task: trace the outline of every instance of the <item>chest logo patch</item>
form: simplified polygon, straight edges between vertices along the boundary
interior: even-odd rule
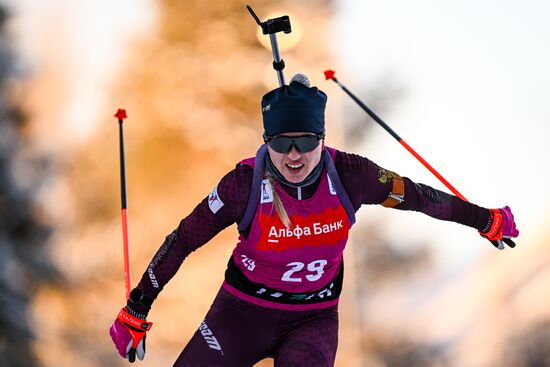
[[[269,203],[273,202],[273,191],[268,179],[263,179],[261,185],[261,203]]]
[[[331,180],[330,176],[327,172],[328,186],[329,184],[329,190],[332,195],[337,195],[336,189],[332,181]]]

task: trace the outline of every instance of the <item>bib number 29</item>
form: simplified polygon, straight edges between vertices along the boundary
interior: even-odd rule
[[[328,261],[321,259],[310,262],[307,265],[308,274],[304,274],[306,279],[311,282],[316,281],[321,278],[324,272],[324,268]],[[299,262],[292,262],[286,265],[292,268],[284,273],[281,279],[282,281],[291,282],[302,282],[302,277],[294,273],[301,272],[306,266],[306,264]]]

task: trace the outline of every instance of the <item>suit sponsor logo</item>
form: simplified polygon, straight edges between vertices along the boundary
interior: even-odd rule
[[[151,283],[155,289],[156,288],[159,289],[159,285],[155,275],[153,271],[153,267],[151,266],[150,265],[147,271],[150,279]]]
[[[211,192],[209,195],[208,200],[208,204],[211,211],[215,214],[224,206],[224,204],[221,200],[217,192],[217,185]]]
[[[208,326],[205,321],[202,321],[201,326],[200,324],[199,330],[201,334],[207,343],[210,349],[216,350],[220,352],[223,356],[223,352],[220,344],[217,339],[213,334],[211,330]]]
[[[269,203],[273,202],[273,192],[271,184],[270,184],[268,179],[263,179],[261,185],[261,203]]]
[[[327,172],[328,186],[329,184],[329,190],[332,195],[337,195],[336,189],[332,181],[331,180],[330,176]]]
[[[328,245],[338,245],[340,241],[344,241],[348,238],[349,227],[347,215],[343,207],[339,206],[337,209],[329,208],[320,214],[307,216],[291,216],[292,228],[286,228],[276,213],[268,214],[260,213],[259,220],[262,232],[257,247],[258,250],[273,250],[279,252],[294,248],[298,249],[309,246],[316,247]]]

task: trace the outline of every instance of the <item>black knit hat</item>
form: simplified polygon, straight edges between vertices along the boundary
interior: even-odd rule
[[[263,123],[265,136],[274,136],[282,133],[291,132],[310,132],[319,135],[324,135],[325,129],[325,108],[327,100],[326,94],[317,88],[308,86],[297,80],[293,80],[290,84],[274,89],[263,96],[261,106],[262,104]]]

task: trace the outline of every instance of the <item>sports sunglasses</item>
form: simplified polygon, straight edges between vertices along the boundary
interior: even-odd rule
[[[276,152],[285,154],[289,152],[294,145],[300,153],[306,153],[311,151],[318,147],[319,141],[325,137],[320,135],[315,135],[307,134],[309,135],[293,136],[288,136],[280,135],[272,137],[264,137],[265,142]]]

